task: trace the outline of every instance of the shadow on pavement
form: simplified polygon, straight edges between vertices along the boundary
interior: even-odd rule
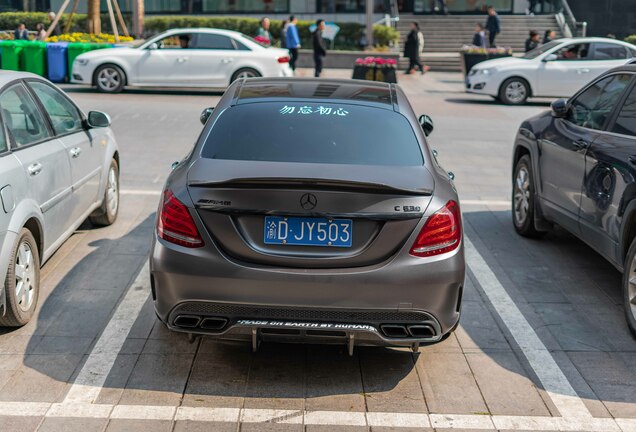
[[[527,102],[523,105],[519,106],[511,105],[506,105],[498,101],[493,98],[483,99],[461,98],[446,98],[445,101],[450,103],[459,104],[489,105],[499,105],[503,107],[510,108],[514,109],[520,107],[549,107],[552,101],[551,100],[541,101],[532,100]]]

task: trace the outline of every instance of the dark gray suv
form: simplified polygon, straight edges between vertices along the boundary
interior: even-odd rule
[[[218,337],[251,340],[255,350],[261,340],[276,339],[346,343],[352,351],[354,344],[398,345],[416,348],[422,343],[437,342],[457,327],[465,272],[460,208],[456,191],[448,173],[441,169],[427,145],[425,135],[433,129],[429,116],[416,117],[402,90],[394,85],[351,80],[251,79],[234,82],[214,109],[203,112],[204,129],[191,154],[177,165],[166,182],[158,214],[150,264],[154,301],[158,316],[172,330]]]

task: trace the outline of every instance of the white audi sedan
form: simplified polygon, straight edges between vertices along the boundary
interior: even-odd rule
[[[625,64],[636,56],[636,46],[615,39],[588,37],[590,38],[568,38],[556,40],[543,45],[527,53],[522,57],[509,57],[490,60],[475,65],[470,71],[466,81],[466,92],[488,95],[507,104],[524,104],[528,97],[570,97],[583,86],[609,69]]]
[[[119,47],[92,51],[78,56],[72,66],[72,83],[95,85],[99,91],[111,93],[120,92],[127,86],[152,87],[216,88],[222,89],[238,78],[261,77],[285,77],[292,76],[292,71],[289,65],[289,52],[284,49],[263,46],[242,33],[226,30],[202,28],[191,29],[173,29],[156,36],[135,47]]]

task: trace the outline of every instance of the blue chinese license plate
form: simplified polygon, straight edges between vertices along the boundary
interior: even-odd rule
[[[351,247],[352,243],[352,220],[346,219],[308,218],[290,217],[266,216],[264,226],[264,244],[302,245],[305,246],[342,247]]]

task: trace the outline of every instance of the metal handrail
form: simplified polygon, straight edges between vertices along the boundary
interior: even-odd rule
[[[584,37],[587,33],[587,22],[583,21],[581,22],[577,21],[571,8],[567,0],[560,0],[561,10],[565,20],[565,24],[568,26],[572,36],[579,36]]]

